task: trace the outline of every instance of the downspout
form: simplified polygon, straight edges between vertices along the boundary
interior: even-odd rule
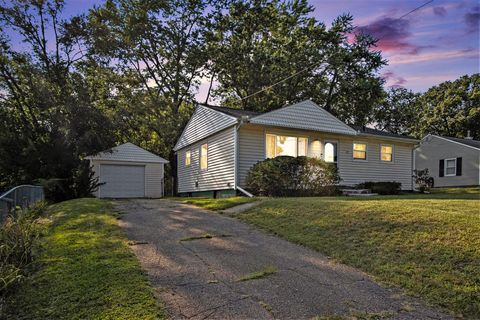
[[[253,195],[239,186],[238,185],[238,166],[239,150],[238,141],[239,143],[238,136],[238,132],[240,128],[243,124],[251,122],[250,121],[249,116],[242,116],[239,122],[235,127],[235,132],[234,141],[235,143],[234,148],[235,152],[234,165],[234,179],[235,185],[234,189],[239,191],[249,197],[253,197]]]

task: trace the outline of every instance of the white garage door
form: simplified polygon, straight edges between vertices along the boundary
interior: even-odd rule
[[[113,198],[124,198],[145,197],[145,166],[123,165],[101,165],[100,170],[100,177],[99,182],[104,184],[100,186],[100,197]]]

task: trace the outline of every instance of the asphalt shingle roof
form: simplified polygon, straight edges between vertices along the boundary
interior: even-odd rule
[[[237,118],[241,118],[243,116],[254,116],[262,114],[258,112],[232,108],[226,107],[213,106],[204,104],[202,104],[202,105],[212,109],[223,113]]]

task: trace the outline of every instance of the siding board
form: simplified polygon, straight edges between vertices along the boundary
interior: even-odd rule
[[[235,131],[235,125],[231,127],[210,136],[182,149],[178,150],[177,154],[178,192],[182,193],[215,190],[233,189],[235,181],[235,171],[234,167],[235,163],[234,137]],[[205,143],[208,143],[208,170],[200,170],[199,153],[200,146]],[[191,166],[185,166],[185,154],[187,150],[191,150]],[[196,181],[198,181],[198,187],[194,186]]]
[[[413,144],[399,142],[378,138],[365,137],[360,135],[355,137],[346,135],[323,133],[304,130],[300,130],[271,127],[250,124],[241,126],[239,130],[239,152],[238,173],[239,185],[245,188],[245,178],[250,168],[256,163],[265,159],[265,133],[270,132],[279,134],[304,136],[308,136],[309,150],[314,140],[319,140],[322,146],[321,149],[322,154],[325,141],[332,141],[337,142],[337,160],[340,175],[342,179],[341,184],[346,185],[352,185],[367,181],[396,181],[401,182],[403,190],[412,190],[412,156]],[[353,160],[353,141],[359,141],[367,143],[367,161],[361,161]],[[394,146],[394,158],[392,163],[380,161],[380,144],[388,144]]]

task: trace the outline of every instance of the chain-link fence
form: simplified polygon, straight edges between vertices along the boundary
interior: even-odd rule
[[[15,210],[18,207],[25,208],[32,204],[36,202],[44,199],[44,191],[42,186],[26,185],[20,185],[0,195],[0,223],[4,221],[5,217],[11,212]]]

